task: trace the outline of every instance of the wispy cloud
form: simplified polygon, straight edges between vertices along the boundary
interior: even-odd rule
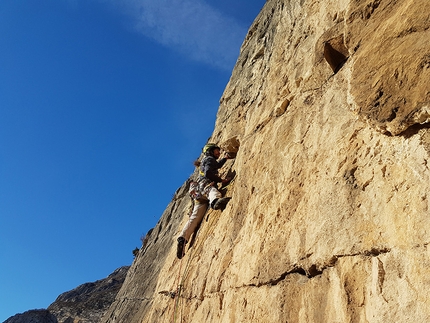
[[[194,60],[215,66],[222,69],[231,70],[238,56],[240,46],[246,34],[247,27],[239,23],[231,17],[226,16],[202,0],[109,0],[121,9],[132,19],[135,30],[152,39],[189,57]]]

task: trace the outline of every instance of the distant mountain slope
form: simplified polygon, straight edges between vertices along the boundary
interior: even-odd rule
[[[51,314],[48,310],[44,309],[39,309],[41,310],[32,310],[25,312],[21,314],[17,314],[11,317],[2,323],[56,323],[58,322],[55,316]]]
[[[47,308],[51,313],[55,315],[59,323],[77,322],[84,323],[98,323],[105,312],[113,301],[123,282],[127,273],[129,267],[127,265],[116,270],[106,278],[95,282],[83,284],[72,290],[62,294]]]
[[[129,266],[125,266],[117,269],[106,278],[93,282],[83,284],[72,290],[61,294],[47,309],[31,310],[24,313],[15,315],[3,323],[98,323],[111,304],[122,285],[128,272]]]

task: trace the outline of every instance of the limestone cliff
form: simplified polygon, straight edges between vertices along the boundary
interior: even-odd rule
[[[426,0],[268,0],[248,32],[230,80],[221,99],[214,132],[210,140],[226,147],[240,146],[236,158],[224,166],[224,172],[235,171],[238,176],[225,193],[232,198],[224,211],[209,211],[193,244],[189,245],[182,261],[176,258],[176,238],[185,222],[190,203],[187,193],[188,181],[178,190],[131,267],[122,288],[104,318],[104,322],[290,322],[428,322],[430,318],[429,278],[430,274],[430,214],[429,210],[430,96],[430,2]]]

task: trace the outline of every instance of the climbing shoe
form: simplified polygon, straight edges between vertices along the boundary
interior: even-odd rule
[[[178,241],[177,248],[177,257],[181,260],[185,253],[185,247],[186,241],[184,237],[180,237],[176,240]]]
[[[224,210],[227,204],[231,198],[227,197],[223,198],[221,198],[217,199],[212,202],[212,208],[215,210]]]

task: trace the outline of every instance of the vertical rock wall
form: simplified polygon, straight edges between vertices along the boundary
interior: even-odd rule
[[[430,252],[429,172],[430,130],[427,124],[430,114],[430,30],[430,2],[426,0],[300,0],[268,0],[244,41],[238,61],[221,100],[212,141],[228,146],[233,142],[240,145],[236,159],[228,162],[223,171],[235,171],[238,175],[225,194],[233,198],[224,211],[209,211],[192,246],[181,261],[177,260],[175,240],[185,222],[190,201],[186,193],[188,182],[178,190],[129,271],[126,281],[105,318],[105,322],[410,322],[428,322],[430,318],[429,278]]]

